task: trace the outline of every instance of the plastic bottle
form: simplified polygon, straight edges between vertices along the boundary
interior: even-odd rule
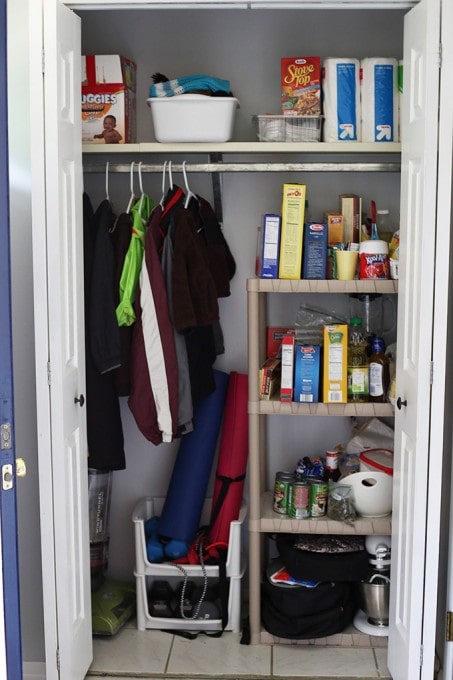
[[[381,209],[377,211],[377,227],[379,238],[385,241],[389,242],[391,238],[392,232],[392,228],[390,220],[390,214],[388,209]]]
[[[386,402],[387,400],[390,378],[389,367],[390,359],[385,353],[385,345],[384,340],[380,337],[374,337],[371,343],[371,352],[369,368],[369,391],[370,395],[369,400],[373,402]]]
[[[347,370],[348,376],[348,402],[367,402],[369,394],[369,362],[367,350],[368,342],[362,328],[362,319],[358,317],[350,318],[348,346],[348,366]]]

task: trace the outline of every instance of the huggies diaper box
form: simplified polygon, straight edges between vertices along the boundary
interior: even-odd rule
[[[114,144],[135,143],[135,126],[136,68],[135,63],[125,57],[117,55],[87,55],[82,57],[82,86],[81,101],[82,123],[82,142],[87,143]]]

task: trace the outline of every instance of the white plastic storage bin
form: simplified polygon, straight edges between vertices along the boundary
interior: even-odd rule
[[[137,628],[142,631],[147,629],[202,630],[221,630],[221,619],[189,619],[151,616],[148,604],[148,592],[156,580],[168,580],[174,590],[184,578],[184,573],[172,562],[158,563],[150,563],[147,558],[144,524],[146,520],[156,515],[159,517],[165,498],[145,498],[137,503],[132,516],[135,528],[135,539],[136,561],[135,571],[137,594]],[[226,630],[239,632],[241,612],[241,582],[245,569],[245,561],[242,554],[242,528],[247,512],[246,504],[243,500],[238,520],[230,523],[229,542],[226,564],[226,572],[229,582],[228,620]],[[200,565],[181,564],[188,579],[203,582],[203,573]],[[204,504],[201,519],[201,526],[209,522],[212,499],[207,499]],[[215,565],[205,565],[206,575],[216,583],[219,578],[219,568]]]
[[[156,97],[147,99],[151,112],[156,140],[161,143],[180,142],[225,142],[231,139],[233,132],[235,114],[239,101],[233,97],[214,97],[206,95],[192,94],[184,94],[171,97]]]

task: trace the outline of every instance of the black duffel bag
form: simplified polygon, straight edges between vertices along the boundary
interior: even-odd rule
[[[277,550],[283,563],[290,574],[297,579],[301,579],[327,582],[351,581],[358,581],[367,578],[370,569],[369,556],[365,548],[364,537],[356,536],[344,536],[305,534],[279,534],[276,539]]]
[[[266,580],[262,583],[261,598],[261,619],[263,627],[270,633],[277,637],[293,639],[310,639],[330,636],[341,632],[351,624],[355,610],[354,592],[352,584],[347,582],[326,582],[310,588],[303,586],[284,587],[272,584]]]

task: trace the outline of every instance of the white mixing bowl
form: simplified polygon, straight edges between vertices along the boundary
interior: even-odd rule
[[[341,480],[341,485],[348,485],[352,487],[355,508],[358,514],[364,517],[382,517],[387,515],[391,512],[392,506],[392,495],[393,477],[383,472],[364,471],[362,472],[354,473]]]

